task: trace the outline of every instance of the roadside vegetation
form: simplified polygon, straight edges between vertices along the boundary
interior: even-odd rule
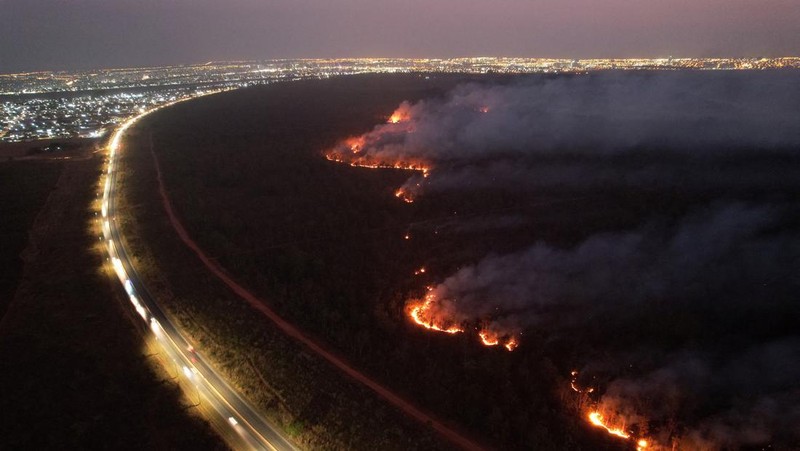
[[[99,247],[93,204],[102,167],[102,157],[91,153],[91,149],[82,149],[79,158],[69,161],[16,161],[0,163],[0,198],[3,205],[2,270],[4,315],[0,321],[0,386],[0,449],[226,449],[224,445],[205,422],[193,413],[174,382],[155,368],[152,358],[145,355],[144,328],[129,309],[120,288],[104,266]]]

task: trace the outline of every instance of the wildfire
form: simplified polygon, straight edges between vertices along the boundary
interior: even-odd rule
[[[420,268],[414,272],[414,275],[420,275],[425,273],[426,271],[427,270],[423,267]]]
[[[371,132],[358,136],[351,137],[344,140],[332,149],[324,153],[327,160],[357,167],[375,169],[397,169],[421,172],[424,179],[428,177],[431,169],[431,163],[420,158],[396,159],[379,156],[372,152],[372,143],[380,142],[384,134],[396,135],[414,132],[414,127],[409,103],[404,102],[392,114],[388,120],[388,124],[404,124],[400,126],[378,125]],[[411,204],[414,200],[414,193],[407,189],[401,188],[395,191],[396,197]],[[421,189],[421,184],[417,182],[417,187]]]
[[[407,102],[403,102],[392,114],[388,119],[387,123],[391,124],[395,124],[407,122],[411,119],[411,105]]]
[[[411,306],[409,313],[410,316],[415,323],[427,329],[450,334],[462,333],[464,330],[458,326],[446,324],[436,320],[431,312],[434,303],[434,299],[433,295],[429,293],[425,298],[423,302]]]
[[[373,169],[394,169],[416,171],[422,172],[423,176],[427,177],[430,169],[423,161],[404,161],[392,162],[376,161],[365,155],[357,155],[363,151],[363,141],[350,139],[345,142],[346,147],[357,157],[344,155],[339,149],[335,149],[325,154],[326,159],[339,163],[349,164],[349,166]]]
[[[404,202],[409,203],[413,203],[414,199],[412,195],[408,192],[402,188],[400,188],[394,192],[396,197],[402,199]]]
[[[630,439],[631,435],[621,428],[616,428],[608,425],[601,414],[596,411],[588,413],[588,418],[591,424],[604,429],[610,434],[625,439]],[[649,442],[643,438],[636,441],[637,451],[642,451],[649,447]]]
[[[496,332],[490,331],[485,329],[478,332],[481,343],[486,346],[496,346],[502,344],[509,351],[513,351],[519,344],[516,337],[512,336],[508,337],[503,343],[503,337]]]
[[[495,346],[500,343],[499,338],[495,335],[491,334],[487,331],[482,331],[478,333],[483,344],[487,346]]]
[[[519,342],[516,338],[512,336],[512,337],[508,339],[504,345],[504,346],[509,352],[513,351],[519,346]]]
[[[463,328],[455,325],[454,321],[442,317],[434,311],[437,300],[432,287],[428,287],[428,293],[422,301],[413,301],[409,304],[408,313],[411,320],[418,325],[430,330],[452,334],[464,332]],[[511,352],[518,347],[519,343],[516,337],[503,334],[486,329],[483,329],[478,332],[478,337],[483,345],[491,347],[501,345]],[[425,268],[421,268],[414,273],[417,275],[425,273]]]
[[[606,424],[602,415],[598,411],[593,411],[588,414],[588,418],[590,422],[594,425],[602,428],[606,430],[609,434],[617,436],[622,438],[629,439],[631,436],[622,429],[618,428],[612,427]]]
[[[484,114],[489,112],[490,110],[491,109],[487,106],[483,106],[479,108],[479,112],[484,113]]]
[[[354,154],[358,153],[362,150],[365,143],[365,137],[352,137],[345,140],[345,144]]]
[[[630,440],[632,436],[622,428],[611,426],[607,423],[601,413],[597,411],[593,411],[588,414],[588,421],[595,426],[605,429],[609,434],[628,440]],[[636,441],[637,451],[642,451],[648,448],[650,444],[647,440],[642,438]]]
[[[393,124],[397,124],[409,120],[407,113],[403,112],[398,109],[391,115],[387,122]]]
[[[624,425],[620,427],[611,425],[607,421],[598,410],[593,410],[587,413],[587,418],[591,425],[607,430],[606,431],[611,435],[628,440],[632,439],[632,435],[626,431]],[[576,369],[571,372],[571,381],[570,383],[571,389],[577,393],[584,393],[588,394],[594,392],[593,388],[582,389],[578,386],[577,379],[579,373]],[[636,441],[637,451],[642,451],[646,449],[650,446],[649,442],[643,438],[641,438]]]

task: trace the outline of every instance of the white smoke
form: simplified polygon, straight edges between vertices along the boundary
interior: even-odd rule
[[[625,233],[602,233],[590,237],[573,249],[558,249],[541,242],[521,252],[507,255],[489,255],[478,263],[464,267],[435,287],[433,293],[440,300],[443,313],[462,320],[512,317],[523,326],[535,324],[555,305],[578,306],[583,310],[588,311],[626,304],[671,299],[675,302],[690,301],[713,292],[725,292],[731,289],[731,284],[755,284],[770,279],[788,263],[800,258],[800,241],[797,236],[760,236],[761,232],[776,223],[775,215],[770,209],[731,205],[711,212],[698,213],[687,218],[669,235],[657,224],[647,225],[638,231]]]
[[[457,87],[444,98],[401,105],[401,123],[379,125],[365,135],[360,155],[377,162],[427,162],[430,177],[414,176],[404,185],[405,192],[502,189],[518,196],[554,186],[570,193],[612,186],[679,194],[692,198],[696,210],[681,219],[651,219],[634,230],[596,233],[569,249],[542,242],[511,254],[492,254],[449,275],[427,293],[435,300],[428,313],[462,324],[476,324],[502,335],[534,330],[553,341],[576,331],[585,337],[616,327],[636,329],[632,343],[616,341],[604,358],[589,357],[585,368],[629,368],[629,362],[643,362],[641,368],[609,373],[604,385],[594,392],[601,407],[624,416],[632,425],[660,443],[678,443],[680,449],[734,448],[772,443],[799,444],[800,338],[783,328],[750,330],[715,330],[709,339],[688,334],[695,343],[687,349],[680,334],[636,330],[639,321],[659,322],[647,316],[663,312],[677,329],[697,322],[701,330],[714,329],[715,322],[748,326],[741,318],[757,321],[782,321],[782,315],[799,315],[797,266],[800,261],[800,234],[796,230],[796,195],[800,186],[800,75],[796,72],[700,72],[616,73],[531,79],[504,85],[469,84]],[[742,340],[730,347],[714,339],[731,335]],[[525,227],[525,216],[505,223],[505,227]],[[488,217],[470,226],[491,230]]]
[[[475,264],[464,267],[432,288],[438,303],[431,311],[460,323],[479,323],[491,330],[514,333],[534,329],[556,336],[561,332],[592,328],[597,318],[615,318],[616,324],[605,323],[605,328],[640,320],[628,312],[656,312],[654,307],[668,303],[670,312],[720,311],[722,316],[752,312],[754,322],[773,319],[774,313],[759,317],[757,313],[776,301],[791,303],[798,284],[787,286],[800,259],[800,234],[779,231],[786,212],[776,206],[769,208],[734,204],[700,211],[670,226],[655,220],[632,232],[595,234],[573,248],[563,249],[540,243],[520,252],[504,255],[490,255]],[[628,362],[646,361],[652,370],[610,379],[599,401],[600,409],[625,417],[627,426],[647,431],[648,437],[661,443],[680,442],[679,449],[714,449],[799,440],[798,428],[800,391],[800,336],[778,338],[763,343],[743,335],[743,348],[698,342],[692,351],[662,349],[661,338],[635,335],[620,357]],[[693,422],[679,430],[668,428],[672,421],[692,416]],[[588,361],[586,371],[609,363]]]
[[[365,154],[381,161],[426,160],[436,164],[449,161],[478,160],[510,155],[527,156],[538,154],[616,154],[644,148],[683,153],[729,152],[733,146],[738,149],[796,149],[800,143],[800,78],[796,72],[765,72],[695,73],[682,71],[635,74],[603,73],[597,75],[535,79],[508,85],[489,85],[469,84],[456,87],[445,100],[425,100],[412,105],[405,103],[400,108],[410,121],[405,127],[392,124],[380,125],[366,135]]]

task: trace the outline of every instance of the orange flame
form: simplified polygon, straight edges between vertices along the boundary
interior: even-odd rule
[[[326,160],[347,164],[354,167],[359,167],[373,169],[395,169],[417,171],[421,171],[426,178],[430,169],[425,162],[417,161],[401,161],[389,163],[388,162],[376,161],[367,156],[359,156],[355,158],[343,155],[336,149],[325,153]],[[363,141],[352,140],[347,140],[345,143],[352,153],[356,154],[360,153],[363,149],[362,145]]]
[[[434,287],[427,287],[428,292],[422,301],[411,301],[407,307],[408,315],[413,322],[427,329],[452,334],[464,332],[464,329],[456,325],[454,321],[445,317],[434,309],[437,302],[436,295],[433,293]],[[515,350],[519,345],[517,337],[487,329],[481,329],[477,332],[481,343],[486,346],[496,346],[501,344],[506,350],[511,351]],[[423,274],[426,271],[424,267],[415,271],[415,275]]]
[[[588,414],[588,420],[593,425],[605,429],[609,434],[628,440],[632,438],[631,434],[625,431],[624,427],[617,427],[609,425],[605,420],[601,413],[597,411],[593,411]],[[636,451],[642,451],[648,448],[650,444],[647,439],[641,438],[636,441]]]
[[[482,343],[486,346],[495,346],[500,343],[499,338],[494,334],[492,334],[487,331],[482,331],[478,333]]]
[[[392,124],[396,124],[402,122],[403,122],[409,119],[408,116],[401,112],[402,111],[396,110],[390,117],[387,122]]]
[[[432,294],[428,294],[423,302],[411,306],[409,312],[410,316],[415,323],[427,329],[450,334],[456,334],[464,331],[464,330],[454,325],[448,325],[443,322],[437,321],[431,311],[434,302],[434,298]]]
[[[358,153],[362,150],[365,143],[365,139],[362,135],[361,137],[352,137],[345,140],[345,144],[354,154]]]
[[[625,439],[631,439],[631,434],[625,430],[624,425],[620,427],[610,425],[598,410],[592,410],[587,415],[588,421],[595,426],[604,429],[611,435]],[[590,388],[582,389],[578,386],[577,379],[579,372],[576,370],[572,370],[570,374],[571,378],[570,385],[571,389],[577,393],[586,393],[586,394],[594,392],[594,388]],[[636,441],[637,451],[642,451],[650,446],[649,441],[643,438],[640,438]]]
[[[410,105],[404,101],[392,114],[387,121],[387,123],[396,124],[409,121],[411,118],[410,109]]]
[[[403,200],[404,202],[409,203],[413,203],[414,201],[413,195],[407,191],[402,188],[399,188],[399,189],[395,191],[395,196]]]
[[[606,424],[602,415],[598,411],[593,411],[588,414],[588,418],[590,422],[594,425],[605,429],[609,434],[617,436],[623,438],[628,439],[632,436],[620,428],[616,428]]]
[[[593,425],[606,430],[611,435],[628,440],[631,440],[631,434],[626,431],[624,426],[620,427],[610,425],[599,411],[594,410],[594,411],[589,412],[588,416],[589,422]],[[650,447],[650,442],[643,438],[636,440],[636,451],[643,451],[649,447]]]
[[[420,171],[425,179],[429,176],[431,165],[428,161],[418,158],[402,159],[398,156],[390,158],[374,155],[367,151],[369,147],[369,142],[373,142],[373,138],[378,137],[384,133],[413,133],[413,124],[410,123],[401,127],[376,126],[371,132],[359,136],[347,138],[339,144],[325,153],[325,157],[330,161],[347,164],[356,167],[375,169],[396,169]],[[394,124],[410,122],[411,118],[410,106],[405,102],[388,118],[388,123]],[[408,203],[412,203],[414,199],[412,194],[407,190],[400,188],[394,193],[397,197]]]
[[[519,346],[519,342],[516,338],[512,336],[512,337],[508,339],[504,345],[504,346],[509,352],[513,351]]]
[[[481,341],[483,345],[488,346],[496,346],[501,344],[502,339],[501,335],[495,332],[490,331],[486,330],[481,330],[478,334]],[[507,338],[503,344],[503,346],[509,351],[513,351],[519,344],[516,338],[512,336]]]

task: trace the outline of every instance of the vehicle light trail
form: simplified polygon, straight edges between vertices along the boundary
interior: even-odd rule
[[[182,374],[184,378],[179,384],[188,395],[187,389],[197,394],[203,403],[203,410],[212,424],[223,436],[230,446],[236,449],[280,450],[295,450],[294,445],[284,438],[279,430],[270,424],[224,380],[188,342],[183,334],[164,312],[141,281],[124,247],[115,217],[115,196],[116,164],[122,139],[127,130],[143,117],[153,112],[191,98],[185,98],[148,110],[126,121],[115,130],[107,147],[109,160],[104,182],[101,208],[103,237],[107,244],[106,249],[113,270],[123,287],[134,310],[148,326],[156,340],[159,351],[167,355],[177,368],[183,368]]]
[[[299,329],[293,324],[287,321],[270,308],[267,303],[241,285],[234,279],[194,241],[178,217],[168,195],[157,156],[151,147],[161,199],[169,220],[178,236],[212,274],[249,305],[270,320],[286,335],[304,346],[314,354],[325,360],[341,372],[370,390],[405,414],[439,433],[442,437],[460,448],[468,450],[481,450],[483,447],[427,412],[414,405],[352,366],[342,358],[330,351]]]

